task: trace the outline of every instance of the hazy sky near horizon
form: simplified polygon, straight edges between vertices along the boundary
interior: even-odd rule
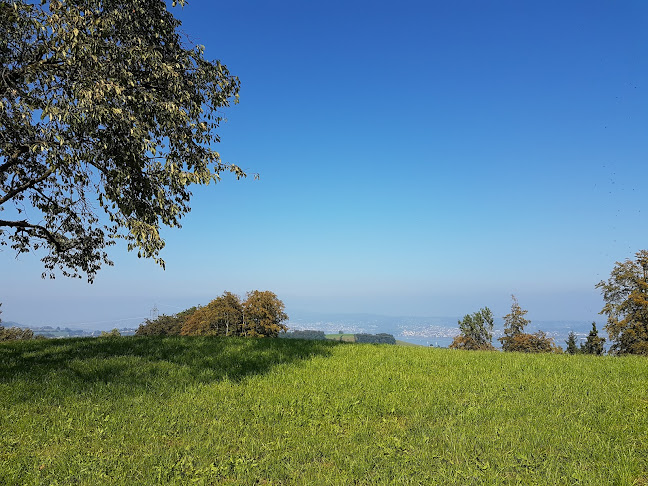
[[[173,10],[192,43],[205,45],[207,59],[220,59],[241,81],[240,103],[223,111],[228,120],[221,128],[221,157],[261,177],[237,181],[226,175],[219,184],[195,189],[191,213],[183,219],[183,229],[164,230],[166,271],[118,246],[110,250],[116,266],[100,271],[94,284],[66,279],[42,280],[39,257],[0,250],[2,319],[29,325],[137,325],[155,305],[168,314],[209,300],[227,290],[242,294],[251,289],[272,289],[292,310],[456,317],[489,305],[498,317],[508,312],[512,292],[532,320],[597,320],[603,302],[593,285],[608,277],[615,261],[623,260],[648,247],[646,188],[648,177],[648,7],[647,1],[430,1],[226,2],[194,0]]]

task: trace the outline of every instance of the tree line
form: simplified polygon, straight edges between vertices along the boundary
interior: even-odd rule
[[[154,335],[213,336],[275,337],[281,332],[287,331],[287,327],[284,323],[289,317],[284,311],[284,304],[272,291],[264,291],[254,290],[246,293],[246,299],[242,301],[239,296],[227,291],[203,307],[193,307],[171,316],[162,315],[155,319],[147,319],[136,331],[136,336],[150,336]]]
[[[504,317],[504,335],[498,339],[504,352],[545,353],[563,353],[562,348],[556,345],[553,338],[547,336],[545,332],[539,331],[532,333],[525,332],[525,327],[532,322],[524,317],[529,312],[521,308],[516,297],[512,294],[511,312]],[[492,311],[486,306],[475,313],[466,315],[462,320],[458,321],[460,332],[449,347],[452,349],[479,350],[487,351],[496,349],[492,343],[494,320]],[[576,345],[576,334],[572,331],[568,336],[566,352],[570,354],[582,353],[587,354],[603,354],[605,338],[599,337],[596,324],[592,323],[592,328],[586,342],[581,345],[580,350]]]

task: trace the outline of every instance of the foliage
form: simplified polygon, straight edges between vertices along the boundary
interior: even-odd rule
[[[0,0],[0,210],[11,209],[0,223],[0,244],[9,244],[19,253],[45,250],[43,275],[53,277],[57,268],[66,276],[86,276],[91,282],[102,264],[111,264],[105,249],[117,239],[125,239],[128,248],[165,266],[158,254],[165,244],[159,233],[162,226],[179,227],[181,217],[190,210],[190,185],[216,182],[222,172],[232,171],[237,178],[246,176],[239,167],[224,163],[212,146],[220,140],[216,130],[222,120],[220,109],[238,101],[239,82],[222,63],[204,60],[202,47],[187,47],[179,32],[180,22],[168,11],[164,0],[45,0],[36,3],[23,0]]]
[[[521,308],[516,297],[512,295],[511,312],[504,317],[504,336],[498,339],[502,344],[503,351],[508,352],[540,353],[551,352],[561,352],[560,348],[556,346],[552,338],[548,338],[543,331],[539,331],[533,334],[525,333],[524,328],[532,322],[524,317],[528,311]]]
[[[121,334],[117,328],[115,328],[110,331],[102,331],[100,335],[100,337],[121,337]]]
[[[7,485],[155,485],[309,485],[350,485],[425,484],[454,485],[644,485],[648,463],[646,454],[648,386],[645,359],[630,355],[621,359],[517,353],[462,353],[426,347],[343,345],[333,341],[188,337],[123,337],[119,339],[76,339],[0,343],[0,484]]]
[[[504,317],[504,336],[498,340],[502,343],[502,349],[505,351],[513,351],[512,347],[516,337],[524,332],[524,328],[531,322],[524,317],[528,312],[528,311],[521,308],[516,297],[511,295],[512,299],[511,312]]]
[[[34,335],[32,329],[23,329],[16,327],[5,328],[4,326],[0,325],[0,341],[26,340],[34,339]]]
[[[547,337],[544,331],[539,331],[533,334],[525,333],[518,333],[508,339],[506,351],[512,352],[533,353],[561,353],[562,351],[560,347],[556,346],[553,338]]]
[[[240,300],[239,296],[226,291],[220,296],[210,302],[207,306],[199,308],[190,316],[187,319],[183,325],[180,333],[183,335],[217,335],[222,336],[237,335],[241,335],[243,328],[243,305]]]
[[[275,337],[281,332],[287,332],[287,327],[284,323],[288,318],[284,311],[284,304],[273,292],[255,290],[247,293],[246,301],[241,302],[240,297],[229,292],[225,292],[220,296],[210,302],[207,306],[199,308],[187,318],[181,327],[180,334],[190,336],[245,336],[254,337],[258,336]]]
[[[602,280],[595,286],[601,290],[605,304],[600,313],[608,316],[606,329],[610,339],[613,344],[609,352],[620,354],[639,354],[648,355],[648,251],[642,250],[635,254],[635,259],[616,263],[607,282]]]
[[[589,354],[602,355],[604,352],[604,346],[605,338],[598,337],[598,331],[596,327],[596,323],[592,321],[592,329],[589,334],[585,343],[581,344],[581,349],[580,349],[583,354]]]
[[[360,333],[354,335],[355,341],[357,343],[385,344],[390,344],[395,345],[396,341],[393,335],[385,333],[371,334]]]
[[[261,291],[255,290],[247,293],[247,298],[243,303],[244,317],[242,334],[246,336],[256,336],[275,337],[281,332],[287,332],[287,326],[283,323],[288,319],[288,315],[284,311],[284,304],[272,291]]]
[[[567,346],[566,351],[567,354],[572,354],[570,355],[578,354],[579,352],[579,348],[577,347],[576,336],[574,332],[570,331],[568,338],[565,342]]]
[[[452,349],[477,350],[492,350],[496,349],[492,345],[492,333],[494,322],[492,311],[487,307],[475,312],[471,315],[467,314],[458,324],[461,334],[455,338],[449,347]]]
[[[280,336],[284,338],[293,339],[320,340],[326,340],[326,336],[323,331],[313,330],[296,330],[281,334]]]
[[[179,313],[171,316],[165,315],[164,314],[155,319],[146,319],[144,323],[139,326],[135,334],[138,336],[164,336],[179,335],[186,320],[198,309],[194,306]]]

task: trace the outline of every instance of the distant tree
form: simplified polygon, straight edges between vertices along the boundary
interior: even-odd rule
[[[296,330],[279,335],[282,336],[280,337],[291,339],[320,340],[326,340],[326,336],[324,332],[320,330]]]
[[[34,332],[30,329],[23,329],[16,327],[6,328],[0,325],[0,341],[23,340],[29,340],[34,338]]]
[[[585,343],[581,344],[581,352],[584,354],[589,354],[602,355],[604,352],[604,346],[605,338],[598,337],[598,331],[596,327],[596,323],[592,321],[592,329],[589,334]]]
[[[537,353],[561,353],[562,349],[555,345],[553,338],[548,337],[544,331],[538,331],[532,334],[526,333],[520,333],[515,335],[508,343],[508,347],[507,351],[512,352]]]
[[[396,341],[393,335],[385,333],[371,334],[360,333],[354,335],[355,342],[358,343],[384,344],[390,344],[395,345]]]
[[[110,331],[102,331],[100,335],[100,337],[119,337],[122,335],[121,334],[117,328],[115,328]]]
[[[605,327],[612,343],[611,352],[617,354],[637,354],[648,355],[648,251],[642,250],[635,254],[635,259],[616,263],[607,282],[602,280],[595,287],[601,290],[605,304],[600,313],[608,316],[607,323]]]
[[[183,324],[180,331],[181,335],[244,336],[262,336],[275,337],[281,332],[286,332],[287,328],[284,323],[288,318],[284,311],[284,304],[275,294],[269,291],[260,291],[256,290],[247,293],[246,299],[243,303],[237,295],[227,292],[213,300],[206,306],[197,309]]]
[[[496,349],[492,345],[492,333],[494,322],[492,311],[487,306],[470,315],[465,315],[463,319],[458,323],[461,334],[455,338],[449,347],[453,349],[478,350],[492,350]]]
[[[524,352],[529,353],[560,352],[560,348],[556,346],[552,338],[547,337],[543,331],[539,331],[533,334],[525,333],[524,328],[532,322],[524,317],[528,311],[521,308],[516,297],[512,295],[512,303],[510,313],[504,316],[505,325],[504,330],[504,336],[498,339],[502,344],[503,351],[508,352]]]
[[[135,333],[136,336],[152,336],[159,335],[163,336],[178,335],[180,334],[182,327],[186,321],[197,309],[196,307],[191,307],[191,308],[184,310],[177,314],[170,316],[164,314],[153,320],[147,318],[144,323],[140,325]]]
[[[288,320],[288,316],[284,311],[284,304],[272,291],[261,291],[255,290],[247,293],[247,298],[243,304],[244,316],[242,334],[246,336],[260,336],[275,337],[281,332],[287,332],[287,326],[283,323]]]
[[[165,0],[1,0],[0,9],[0,209],[11,207],[7,220],[0,219],[0,244],[9,244],[20,254],[44,249],[44,275],[53,276],[56,269],[69,276],[85,275],[91,281],[102,264],[112,264],[104,250],[118,239],[126,240],[129,250],[138,250],[138,256],[150,257],[163,266],[159,253],[164,246],[160,227],[178,227],[180,218],[190,210],[191,184],[205,185],[219,180],[220,173],[233,172],[237,178],[246,176],[240,168],[223,162],[213,146],[220,140],[216,131],[223,118],[221,109],[238,100],[240,82],[219,62],[204,59],[204,48],[190,45],[180,29],[180,23],[168,9]]]
[[[238,296],[229,292],[224,292],[223,294],[210,302],[207,306],[197,309],[186,321],[183,325],[180,333],[183,335],[215,335],[219,336],[240,335],[242,331],[243,323],[243,306]]]
[[[528,311],[521,308],[516,297],[511,295],[513,301],[511,307],[511,312],[504,317],[504,336],[498,340],[502,343],[502,350],[511,352],[517,337],[524,333],[524,328],[531,322],[524,317]]]
[[[579,352],[579,348],[577,347],[576,336],[574,332],[570,331],[568,338],[565,342],[567,346],[566,351],[567,354],[572,354],[572,355],[580,353]]]

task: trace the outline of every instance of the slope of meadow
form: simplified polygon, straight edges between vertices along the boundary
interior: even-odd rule
[[[506,354],[499,352],[468,352],[413,347],[362,345],[334,342],[267,339],[153,338],[132,337],[20,342],[0,344],[0,485],[195,484],[535,484],[648,485],[648,362],[645,358]]]

